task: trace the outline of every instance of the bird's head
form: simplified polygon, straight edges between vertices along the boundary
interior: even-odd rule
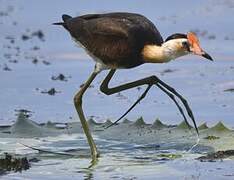
[[[193,32],[189,32],[186,34],[179,34],[179,33],[169,36],[162,45],[163,49],[170,59],[175,59],[175,58],[189,54],[192,54],[201,56],[209,60],[213,61],[212,57],[201,48],[200,45],[198,38]]]

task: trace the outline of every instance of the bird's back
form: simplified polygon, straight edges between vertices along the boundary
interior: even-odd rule
[[[63,15],[64,26],[70,33],[73,38],[81,43],[86,50],[94,56],[101,60],[104,64],[113,68],[129,68],[137,66],[144,63],[142,57],[141,52],[145,45],[150,44],[160,45],[164,42],[159,32],[152,22],[142,15],[130,13],[108,13],[106,14],[91,14],[80,16],[73,18],[67,15]]]

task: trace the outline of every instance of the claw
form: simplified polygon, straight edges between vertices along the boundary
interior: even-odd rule
[[[179,98],[185,107],[186,110],[188,115],[191,119],[195,128],[197,134],[199,137],[199,133],[196,123],[196,121],[195,121],[193,113],[188,104],[186,100],[174,89],[159,79],[158,78],[158,83],[164,87],[169,91]],[[189,123],[185,121],[187,124]]]
[[[189,129],[191,129],[190,124],[189,124],[187,119],[183,111],[183,110],[179,104],[176,100],[173,94],[172,94],[162,87],[161,85],[157,84],[156,84],[159,88],[167,94],[174,102],[178,108],[183,117],[185,122],[187,125]]]

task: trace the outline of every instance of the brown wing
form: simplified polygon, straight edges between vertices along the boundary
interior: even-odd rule
[[[110,14],[105,14],[87,15],[69,19],[66,23],[66,27],[73,37],[81,43],[87,50],[100,59],[106,64],[127,67],[131,67],[136,66],[142,63],[141,56],[141,51],[145,44],[161,44],[162,40],[161,36],[154,25],[150,21],[144,17],[140,15],[133,14],[127,13],[112,13]]]
[[[122,20],[118,19],[112,19],[111,22],[109,18],[99,18],[98,22],[97,20],[93,21],[92,20],[88,21],[85,27],[89,35],[89,38],[86,38],[85,42],[86,43],[86,48],[92,53],[100,59],[106,64],[110,64],[114,66],[120,65],[122,60],[130,57],[134,50],[134,47],[132,47],[129,35],[129,32],[128,23],[123,23]]]

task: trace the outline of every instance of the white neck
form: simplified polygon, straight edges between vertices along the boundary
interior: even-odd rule
[[[187,40],[185,39],[176,39],[174,40],[170,40],[166,42],[164,42],[161,46],[153,45],[146,45],[143,50],[142,52],[145,62],[154,63],[165,63],[184,55],[188,54],[182,47],[182,42]]]

